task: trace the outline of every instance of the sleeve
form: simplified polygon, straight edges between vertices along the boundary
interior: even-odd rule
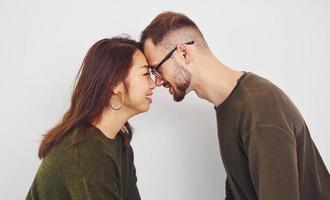
[[[142,199],[140,197],[139,191],[137,186],[137,182],[136,169],[134,163],[134,154],[132,149],[130,146],[131,162],[131,168],[129,176],[128,194],[128,200],[138,200]]]
[[[93,144],[93,148],[83,149],[78,151],[79,155],[79,160],[81,177],[77,177],[80,179],[80,191],[78,195],[83,199],[90,200],[121,200],[121,187],[119,173],[119,169],[112,154],[104,148],[99,144]],[[77,199],[74,196],[73,199]]]
[[[34,200],[39,199],[38,195],[36,191],[37,177],[35,177],[31,186],[26,197],[26,200]]]
[[[275,125],[260,125],[251,131],[249,137],[243,142],[245,151],[246,151],[248,158],[250,175],[256,192],[259,199],[268,200],[279,200],[277,199],[295,200],[299,200],[299,186],[298,173],[297,160],[296,143],[293,135],[290,131]]]
[[[234,196],[231,189],[228,178],[227,176],[225,183],[226,191],[225,190],[226,194],[225,200],[235,200]]]

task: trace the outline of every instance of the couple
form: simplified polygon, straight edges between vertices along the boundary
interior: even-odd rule
[[[140,42],[125,38],[118,37],[100,40],[91,47],[85,57],[79,72],[71,100],[71,105],[61,121],[44,136],[39,149],[39,156],[42,161],[26,199],[89,199],[136,200],[140,199],[132,149],[130,143],[132,136],[132,129],[128,121],[133,116],[147,111],[152,101],[152,93],[156,86],[168,87],[175,101],[182,101],[186,94],[193,90],[200,98],[205,99],[214,105],[217,118],[218,134],[222,159],[227,173],[226,188],[226,199],[256,199],[279,200],[293,199],[320,200],[330,199],[330,177],[325,165],[312,140],[303,118],[295,106],[281,90],[269,81],[250,72],[242,72],[231,69],[224,65],[213,55],[196,24],[182,13],[164,12],[157,16],[142,32]],[[149,69],[155,77],[155,81],[150,77]]]

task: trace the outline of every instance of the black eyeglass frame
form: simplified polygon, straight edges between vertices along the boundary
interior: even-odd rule
[[[159,69],[163,63],[165,63],[172,55],[175,51],[176,49],[177,51],[177,47],[176,47],[168,53],[161,61],[156,67],[152,68],[151,69],[151,73],[155,76],[159,78],[161,78],[161,76],[159,72]],[[194,43],[193,39],[192,41],[190,41],[183,44],[189,45],[193,45]]]

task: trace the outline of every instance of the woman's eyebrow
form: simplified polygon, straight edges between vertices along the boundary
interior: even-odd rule
[[[148,65],[149,68],[156,68],[157,64],[153,64],[155,65]]]
[[[144,65],[140,66],[140,68],[150,68],[152,66],[148,65]]]

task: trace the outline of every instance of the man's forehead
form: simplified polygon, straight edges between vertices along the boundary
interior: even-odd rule
[[[154,45],[151,39],[150,38],[146,40],[144,44],[144,51],[145,57],[146,57],[148,62],[151,67],[158,64],[157,62],[159,62],[158,58],[160,55],[160,48]]]

